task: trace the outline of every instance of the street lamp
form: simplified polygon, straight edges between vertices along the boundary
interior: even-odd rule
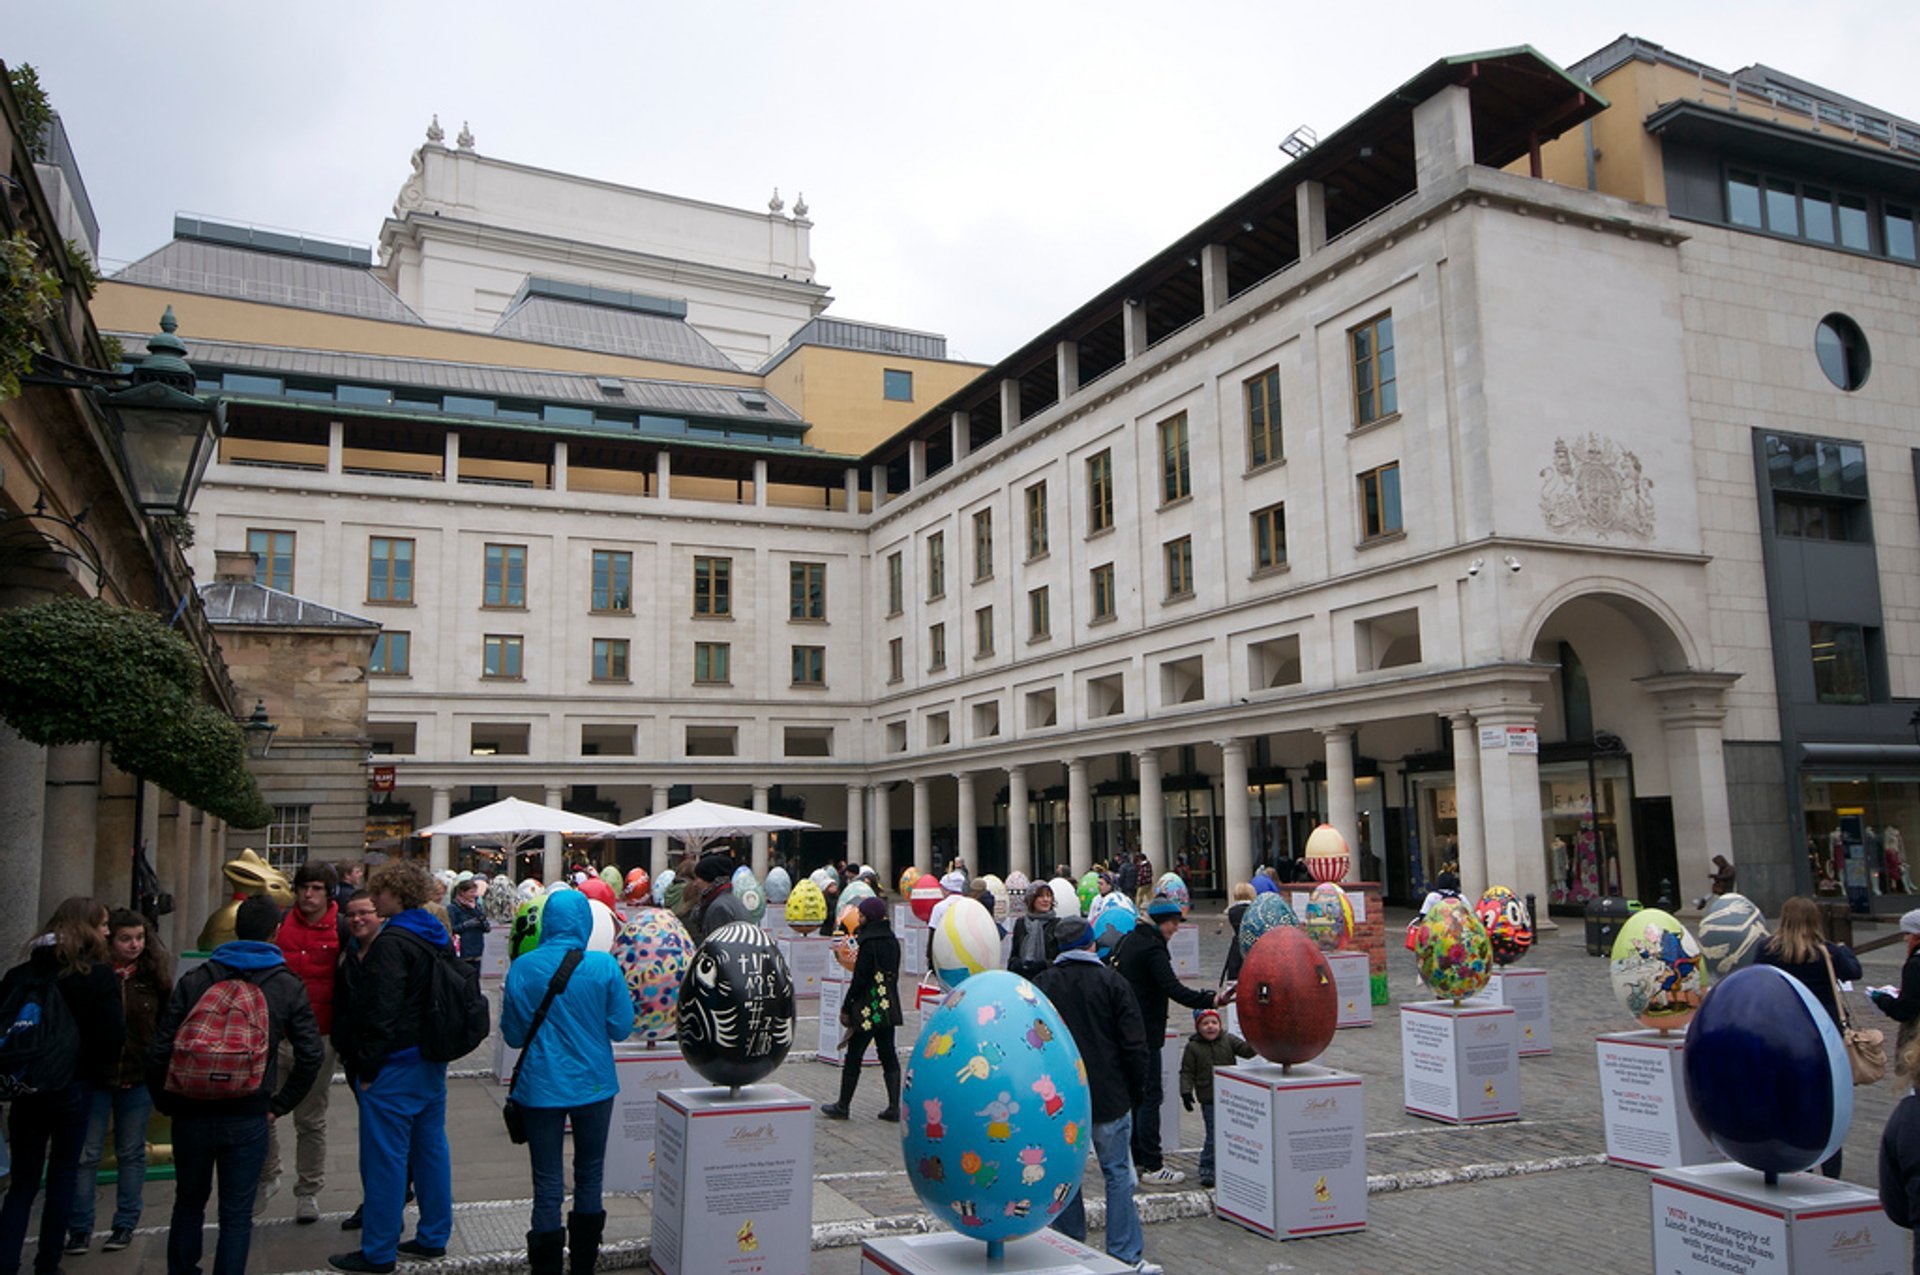
[[[241,720],[241,728],[245,736],[248,756],[258,761],[266,756],[279,727],[269,718],[262,699],[257,699],[255,707],[249,716]]]

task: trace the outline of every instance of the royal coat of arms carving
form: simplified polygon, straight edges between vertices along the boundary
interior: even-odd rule
[[[1653,481],[1645,476],[1638,456],[1610,440],[1592,433],[1580,437],[1555,439],[1552,465],[1542,471],[1541,512],[1549,529],[1564,534],[1588,531],[1604,537],[1615,534],[1650,539],[1654,530]]]

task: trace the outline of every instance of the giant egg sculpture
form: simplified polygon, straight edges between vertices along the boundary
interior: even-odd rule
[[[1487,931],[1494,960],[1501,967],[1517,962],[1530,948],[1534,938],[1534,931],[1524,903],[1509,887],[1494,885],[1488,887],[1474,906],[1474,913]]]
[[[1753,962],[1768,936],[1765,918],[1758,907],[1743,894],[1729,893],[1717,896],[1710,902],[1697,927],[1697,938],[1711,977],[1719,979]]]
[[[910,897],[913,887],[924,873],[917,867],[909,865],[901,873],[898,884],[898,892],[903,898]]]
[[[1138,913],[1132,901],[1117,894],[1107,897],[1121,900],[1102,909],[1092,923],[1093,934],[1096,947],[1107,951],[1138,924]]]
[[[857,932],[862,921],[857,906],[841,908],[831,940],[831,950],[835,960],[843,969],[850,973],[854,970],[858,955]]]
[[[487,887],[483,896],[483,909],[489,921],[496,926],[509,926],[519,902],[512,880],[504,875],[496,875]]]
[[[1176,873],[1168,872],[1161,877],[1155,888],[1154,895],[1172,899],[1181,908],[1182,916],[1186,916],[1191,906],[1191,896],[1187,882]]]
[[[1063,877],[1056,877],[1044,885],[1054,897],[1054,913],[1063,919],[1081,916],[1080,901],[1071,882]]]
[[[624,880],[616,866],[609,865],[601,868],[598,875],[613,893],[617,896],[623,888]]]
[[[1243,916],[1238,937],[1238,942],[1243,956],[1249,953],[1260,938],[1270,930],[1282,927],[1294,927],[1300,923],[1291,906],[1281,894],[1273,893],[1257,896]]]
[[[1616,999],[1646,1027],[1665,1030],[1686,1026],[1699,1006],[1707,984],[1700,946],[1676,918],[1659,909],[1643,909],[1630,915],[1622,924],[1612,949],[1611,977]]]
[[[618,901],[616,890],[597,875],[586,874],[584,879],[576,888],[591,901],[599,903],[611,910],[616,908]]]
[[[1492,972],[1491,946],[1485,929],[1463,900],[1454,895],[1438,900],[1418,922],[1415,941],[1415,955],[1422,980],[1439,997],[1452,999],[1455,1004],[1482,991]]]
[[[1039,1230],[1055,1218],[1081,1184],[1091,1140],[1091,1110],[1083,1060],[1056,1009],[1032,984],[1006,971],[990,970],[969,978],[928,1012],[905,1071],[902,1098],[902,1149],[908,1176],[919,1198],[934,1215],[960,1233],[986,1242],[989,1263],[1002,1257],[1004,1242]]]
[[[1100,873],[1090,870],[1081,876],[1075,888],[1076,895],[1080,904],[1081,914],[1090,918],[1093,903],[1099,896]]]
[[[519,905],[513,917],[508,946],[509,959],[516,959],[538,946],[541,932],[541,922],[547,894],[537,893]]]
[[[985,891],[985,900],[996,921],[1004,921],[1009,916],[1010,898],[1008,886],[995,874],[986,874],[980,879]]]
[[[991,915],[979,901],[965,896],[955,896],[944,905],[932,928],[929,949],[929,962],[935,974],[945,986],[952,988],[969,978],[990,969],[1002,968],[1003,964],[999,931]]]
[[[749,865],[741,865],[733,874],[731,880],[732,891],[756,924],[764,919],[767,906],[767,899],[760,883]]]
[[[614,941],[623,923],[611,907],[595,898],[589,898],[588,902],[592,919],[592,928],[585,947],[587,951],[610,952]]]
[[[1330,824],[1322,823],[1313,830],[1303,848],[1303,859],[1309,875],[1317,882],[1337,882],[1344,878],[1350,866],[1351,858],[1348,843],[1340,831]]]
[[[934,907],[946,897],[946,892],[936,877],[929,873],[918,876],[908,892],[909,905],[914,916],[925,923],[930,921]]]
[[[790,875],[784,867],[774,866],[768,873],[763,886],[765,896],[768,903],[773,905],[784,904],[792,892],[793,885]]]
[[[709,1083],[737,1088],[758,1082],[778,1068],[792,1046],[795,1032],[795,994],[789,970],[772,938],[757,923],[731,922],[714,931],[693,956],[679,992],[679,1043],[687,1063]]]
[[[1285,1066],[1312,1061],[1322,1053],[1335,1035],[1338,1012],[1338,995],[1331,968],[1319,946],[1301,929],[1281,926],[1267,931],[1245,956],[1234,993],[1241,1033],[1260,1056]]]
[[[654,904],[664,906],[666,892],[676,879],[678,875],[671,867],[662,871],[654,880],[652,890],[652,896]]]
[[[827,903],[825,897],[817,885],[808,878],[795,884],[787,901],[785,915],[788,926],[804,936],[810,934],[827,920]]]
[[[836,905],[840,908],[855,906],[865,898],[876,897],[875,891],[870,883],[864,878],[857,878],[847,884],[841,892]]]
[[[1023,901],[1031,898],[1032,882],[1026,873],[1016,870],[1006,875],[1005,884],[1011,900],[1016,899]]]
[[[679,919],[666,909],[641,905],[613,941],[611,953],[622,971],[634,1006],[633,1033],[649,1043],[672,1036],[676,1027],[678,994],[693,950],[691,938]]]
[[[638,905],[650,902],[653,885],[650,875],[645,867],[635,867],[627,875],[624,881],[622,892],[622,901],[629,905]]]
[[[1355,926],[1353,910],[1346,891],[1336,883],[1320,883],[1310,892],[1300,922],[1304,931],[1322,951],[1336,951],[1345,948],[1352,938]]]
[[[517,897],[520,902],[524,902],[535,897],[541,893],[542,885],[537,877],[529,877],[524,879],[516,886],[515,891]]]
[[[1124,908],[1130,911],[1136,910],[1131,898],[1117,891],[1101,895],[1096,895],[1086,911],[1086,918],[1091,923],[1097,923],[1106,912],[1116,908]]]
[[[1778,1174],[1802,1171],[1827,1160],[1842,1145],[1851,1123],[1854,1087],[1844,1044],[1827,1011],[1797,979],[1774,966],[1755,966],[1734,971],[1707,993],[1688,1027],[1682,1059],[1686,1097],[1695,1119],[1713,1144],[1735,1161],[1765,1173],[1771,1182]]]

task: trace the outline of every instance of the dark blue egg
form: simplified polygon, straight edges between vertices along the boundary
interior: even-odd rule
[[[1769,1174],[1800,1172],[1829,1158],[1844,1140],[1852,1118],[1853,1082],[1843,1042],[1829,1014],[1798,980],[1773,966],[1753,966],[1733,972],[1710,989],[1687,1030],[1683,1061],[1686,1097],[1695,1119],[1716,1147],[1737,1162]]]

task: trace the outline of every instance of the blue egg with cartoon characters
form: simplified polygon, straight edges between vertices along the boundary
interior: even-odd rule
[[[904,1161],[913,1187],[926,1208],[955,1231],[995,1246],[1034,1232],[1052,1222],[1080,1185],[1091,1144],[1091,1107],[1083,1059],[1053,1004],[1027,980],[1003,970],[986,970],[963,981],[928,1013],[905,1069],[901,1108]]]

